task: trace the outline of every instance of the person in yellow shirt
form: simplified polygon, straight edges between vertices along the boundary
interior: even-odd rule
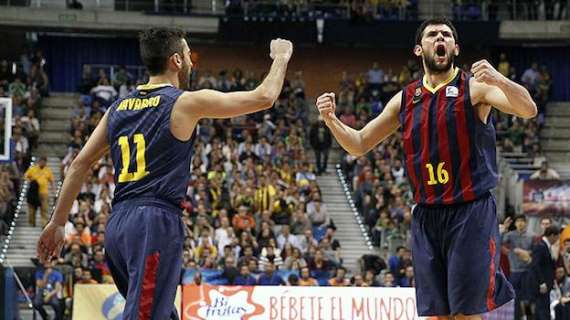
[[[46,157],[40,157],[37,165],[31,166],[25,173],[25,178],[29,181],[36,181],[38,185],[38,189],[41,212],[42,226],[46,225],[49,219],[48,212],[48,206],[49,184],[55,190],[54,176],[52,170],[47,165],[47,161]],[[28,219],[30,225],[35,226],[36,224],[35,217],[38,207],[28,202]]]

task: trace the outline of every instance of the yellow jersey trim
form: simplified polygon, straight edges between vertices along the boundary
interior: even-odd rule
[[[430,92],[432,93],[432,94],[436,92],[441,88],[449,84],[457,75],[459,71],[460,70],[456,67],[454,71],[450,76],[450,77],[438,85],[434,88],[428,83],[426,74],[425,76],[424,74],[423,80],[422,82],[424,87]]]
[[[144,90],[149,91],[147,90],[152,90],[163,87],[168,86],[172,86],[172,84],[166,83],[161,83],[159,84],[146,84],[137,86],[137,90]]]

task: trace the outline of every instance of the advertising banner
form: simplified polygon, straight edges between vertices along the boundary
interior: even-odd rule
[[[121,320],[123,311],[125,304],[125,300],[119,293],[114,285],[94,284],[76,284],[74,288],[73,319],[81,320],[85,319],[96,320]],[[175,304],[180,315],[180,287],[179,287]]]
[[[522,208],[524,213],[530,215],[570,215],[570,181],[540,180],[528,180],[524,182],[523,189],[523,201]]]

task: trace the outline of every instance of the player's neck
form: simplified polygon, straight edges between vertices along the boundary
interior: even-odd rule
[[[445,72],[443,72],[433,73],[426,69],[424,70],[425,72],[425,81],[433,88],[435,88],[442,83],[448,81],[450,77],[454,74],[456,67],[452,65],[450,69]]]
[[[147,84],[151,85],[164,84],[170,84],[175,87],[179,88],[179,83],[177,75],[175,74],[169,75],[171,74],[159,74],[161,75],[150,76]]]

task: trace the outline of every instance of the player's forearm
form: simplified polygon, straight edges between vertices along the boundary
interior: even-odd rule
[[[71,165],[65,178],[63,184],[62,189],[56,203],[55,210],[51,220],[58,225],[64,226],[68,219],[69,212],[74,201],[77,197],[85,180],[87,179],[90,167],[90,164],[74,161]]]
[[[354,129],[343,123],[335,116],[333,116],[325,122],[328,127],[335,138],[342,148],[346,150],[350,154],[356,156],[361,156],[366,152],[366,148],[363,146],[362,139],[360,132]]]
[[[518,84],[503,76],[503,80],[497,86],[502,90],[512,106],[516,106],[515,110],[514,115],[527,119],[536,116],[537,112],[537,108],[536,105],[527,89],[521,85]]]
[[[269,107],[271,107],[278,98],[282,90],[283,85],[287,69],[289,59],[282,57],[276,57],[273,61],[273,63],[268,74],[261,84],[255,89],[260,94],[264,101],[270,103]]]

